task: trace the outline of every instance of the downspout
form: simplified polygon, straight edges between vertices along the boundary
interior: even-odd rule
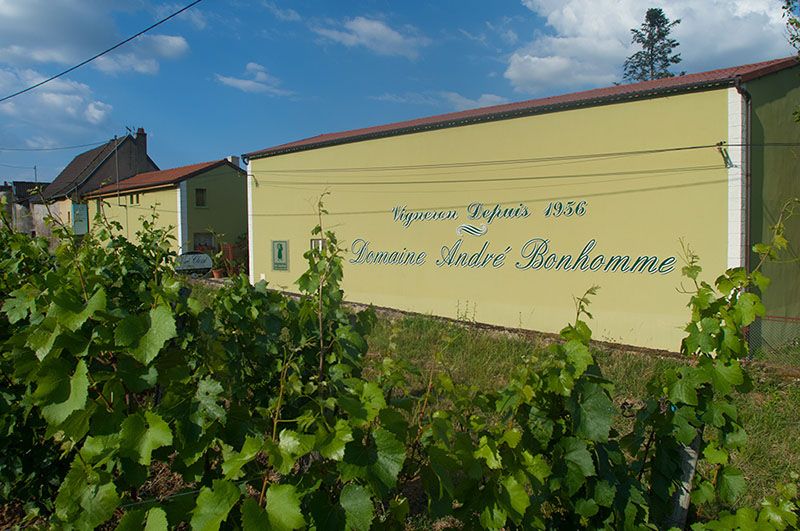
[[[751,225],[751,206],[750,202],[751,194],[751,136],[752,96],[743,84],[740,76],[736,76],[734,83],[735,88],[745,101],[745,112],[743,118],[743,126],[744,132],[743,137],[745,145],[742,151],[743,154],[741,163],[743,167],[745,178],[744,196],[743,201],[745,208],[745,249],[744,264],[746,271],[750,270]]]
[[[249,280],[251,284],[255,284],[254,255],[253,212],[253,191],[254,179],[252,161],[243,154],[242,159],[246,166],[246,184],[247,218],[248,242],[248,268]]]

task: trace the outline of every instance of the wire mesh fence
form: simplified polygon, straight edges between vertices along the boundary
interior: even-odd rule
[[[765,316],[757,320],[748,328],[748,337],[751,360],[760,361],[775,365],[800,367],[800,318],[792,317]]]

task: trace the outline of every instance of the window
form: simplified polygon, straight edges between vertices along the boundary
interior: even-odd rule
[[[311,250],[315,250],[321,252],[322,252],[324,248],[326,243],[326,239],[322,238],[315,238],[310,240],[310,246]]]
[[[194,249],[196,251],[213,251],[215,246],[214,245],[213,234],[205,232],[203,233],[194,233],[193,237]]]
[[[200,207],[207,207],[207,194],[205,193],[208,191],[204,188],[195,188],[195,206]]]
[[[130,194],[129,197],[129,204],[132,205],[139,205],[140,203],[140,194]]]

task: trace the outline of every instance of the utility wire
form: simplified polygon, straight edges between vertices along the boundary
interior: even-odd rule
[[[580,159],[591,160],[595,158],[654,154],[692,150],[698,150],[718,147],[717,143],[708,145],[684,146],[615,152],[596,153],[512,159],[500,159],[480,161],[472,161],[407,165],[355,167],[319,168],[310,168],[275,170],[259,170],[252,173],[270,173],[274,172],[285,173],[311,173],[328,172],[332,173],[345,172],[400,170],[471,167],[542,162],[571,161]]]
[[[734,147],[800,147],[800,143],[790,143],[765,143],[761,144],[739,143],[730,144],[721,143],[687,146],[679,146],[639,150],[612,152],[573,154],[554,156],[527,158],[435,163],[425,164],[347,167],[326,167],[286,169],[264,169],[251,171],[251,173],[277,174],[334,173],[345,173],[391,171],[445,168],[476,167],[546,162],[580,161],[582,160],[589,161],[598,159],[657,154],[714,148],[715,149],[722,149]]]
[[[166,17],[153,24],[145,29],[84,61],[40,82],[14,93],[0,99],[0,103],[34,89],[67,74],[110,52],[131,41],[187,10],[203,0],[195,0],[195,1]]]
[[[107,143],[107,141],[102,141],[79,145],[64,146],[45,148],[20,148],[0,147],[0,152],[5,151],[35,152],[44,151],[50,151],[67,150],[80,148],[97,146],[103,144]]]
[[[8,168],[18,169],[22,169],[31,170],[35,168],[33,167],[19,166],[0,163],[0,166]]]
[[[284,181],[274,181],[258,178],[258,184],[300,185],[319,186],[349,186],[368,185],[372,186],[383,185],[407,185],[416,184],[420,185],[437,184],[478,184],[490,182],[523,181],[553,179],[565,179],[635,175],[682,173],[690,171],[700,171],[717,170],[725,167],[719,165],[705,165],[698,166],[663,168],[656,168],[636,170],[570,174],[560,175],[556,174],[546,175],[503,177],[491,177],[471,179],[451,179],[417,180],[373,181],[316,181],[312,182]]]

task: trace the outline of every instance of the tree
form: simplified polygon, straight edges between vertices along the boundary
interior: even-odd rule
[[[631,29],[632,37],[632,43],[641,45],[642,49],[627,58],[623,66],[624,70],[624,80],[629,81],[644,81],[669,77],[676,75],[669,71],[670,66],[677,64],[681,61],[680,54],[673,54],[674,49],[680,45],[676,40],[669,37],[672,28],[681,22],[680,19],[671,22],[661,8],[649,8],[646,13],[645,20],[640,29]]]
[[[783,8],[783,16],[786,20],[787,38],[790,45],[800,53],[800,2],[797,0],[785,0]]]

